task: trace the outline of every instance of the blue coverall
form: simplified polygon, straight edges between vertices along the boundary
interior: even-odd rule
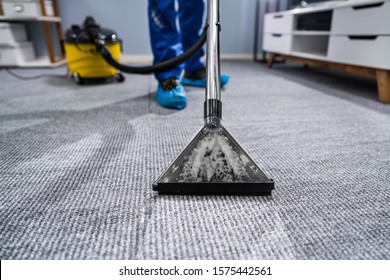
[[[202,32],[204,5],[204,0],[178,0],[179,7],[177,12],[175,8],[175,0],[149,0],[148,11],[151,42],[152,49],[154,56],[154,64],[176,57],[191,47],[199,38]],[[200,59],[204,53],[203,49],[185,63],[168,71],[155,73],[155,75],[158,81],[163,81],[170,77],[179,78],[183,69],[188,73],[192,73],[201,68],[204,64]],[[175,23],[178,17],[179,26]]]

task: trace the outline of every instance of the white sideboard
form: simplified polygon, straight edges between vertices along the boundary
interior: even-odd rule
[[[378,83],[378,90],[380,102],[390,103],[390,0],[351,0],[347,1],[331,1],[303,8],[297,8],[286,11],[266,14],[264,21],[263,49],[270,53],[269,62],[270,68],[276,56],[282,56],[286,59],[296,60],[309,65],[325,66],[354,73],[377,77]]]
[[[0,0],[0,24],[4,32],[8,32],[4,29],[8,28],[6,24],[18,23],[37,22],[42,26],[45,43],[48,55],[43,57],[35,57],[31,43],[24,42],[23,44],[13,42],[0,42],[0,66],[13,66],[30,68],[41,67],[43,68],[60,66],[66,63],[65,55],[61,47],[62,35],[61,20],[57,0],[46,1],[42,0],[17,1],[13,0]],[[32,33],[30,35],[37,38],[36,34]],[[58,50],[56,53],[56,46],[58,46]],[[4,33],[0,35],[4,36]]]

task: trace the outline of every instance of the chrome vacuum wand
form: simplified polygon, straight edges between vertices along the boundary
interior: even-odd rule
[[[209,0],[208,3],[207,16],[208,20],[207,41],[207,47],[206,51],[207,55],[206,62],[207,75],[206,80],[206,100],[204,106],[204,111],[205,125],[210,128],[219,128],[222,117],[221,86],[220,88],[220,54],[219,35],[221,27],[220,28],[219,13],[219,0]]]

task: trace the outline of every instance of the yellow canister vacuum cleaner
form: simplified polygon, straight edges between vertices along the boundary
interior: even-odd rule
[[[166,71],[186,61],[200,50],[206,41],[207,33],[207,25],[204,29],[202,34],[196,43],[190,48],[179,56],[154,65],[140,66],[125,65],[120,63],[120,59],[122,47],[122,41],[114,31],[99,26],[91,16],[87,16],[82,26],[77,25],[73,25],[66,31],[64,45],[69,71],[72,77],[77,83],[82,84],[87,80],[114,77],[120,82],[124,81],[124,77],[121,72],[133,74],[150,74],[155,72]]]
[[[69,73],[74,80],[79,84],[84,84],[85,81],[90,80],[100,80],[114,77],[118,82],[123,82],[125,78],[118,70],[106,62],[96,48],[95,40],[97,35],[102,40],[114,59],[118,61],[120,60],[122,47],[122,43],[115,32],[109,29],[101,28],[96,23],[93,17],[88,16],[85,20],[83,26],[76,25],[72,25],[71,29],[66,31],[65,38],[64,47],[68,64]]]

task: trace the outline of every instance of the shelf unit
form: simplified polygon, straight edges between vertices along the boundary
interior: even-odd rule
[[[291,52],[293,54],[295,53],[321,57],[325,58],[327,55],[329,39],[329,35],[308,35],[294,35],[293,38]]]
[[[268,66],[271,67],[275,58],[279,57],[303,63],[307,66],[319,66],[351,73],[373,77],[377,78],[379,100],[384,103],[390,103],[390,57],[388,53],[390,46],[390,0],[356,0],[354,1],[341,1],[316,5],[308,8],[298,8],[287,11],[266,14],[264,22],[263,49],[270,53]]]
[[[43,29],[45,40],[45,45],[48,53],[48,57],[39,57],[35,60],[31,61],[27,61],[20,65],[19,63],[18,67],[28,67],[26,68],[35,67],[57,67],[66,64],[65,54],[62,47],[62,36],[61,19],[59,11],[58,4],[57,0],[52,0],[54,16],[48,16],[46,11],[45,4],[45,0],[39,0],[39,3],[41,12],[41,16],[27,16],[22,14],[13,16],[6,15],[0,14],[0,22],[40,22]],[[52,25],[54,25],[55,29],[56,40],[52,37],[51,28]],[[55,50],[55,44],[57,44],[60,53],[56,55]]]

